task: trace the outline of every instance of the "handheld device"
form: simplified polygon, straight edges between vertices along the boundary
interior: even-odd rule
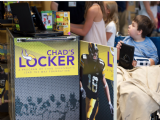
[[[132,64],[134,56],[134,46],[128,45],[124,43],[123,42],[120,50],[119,67],[120,66],[121,66],[126,69],[132,69],[133,68]]]

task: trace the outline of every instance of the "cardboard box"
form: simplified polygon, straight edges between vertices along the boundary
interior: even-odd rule
[[[55,31],[55,27],[54,27],[56,24],[56,11],[41,11],[42,21],[46,29],[54,29]]]
[[[56,23],[57,21],[56,26],[56,30],[59,31],[63,31],[63,34],[66,35],[70,35],[70,12],[66,12],[62,11],[64,12],[56,12]]]

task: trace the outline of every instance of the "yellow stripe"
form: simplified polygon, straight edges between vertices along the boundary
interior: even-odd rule
[[[4,96],[2,96],[1,101],[2,99],[2,103],[4,103]]]
[[[102,75],[105,75],[105,71],[102,71]]]
[[[85,63],[81,62],[81,65],[84,69],[84,64]]]
[[[5,90],[9,90],[9,84],[8,80],[6,80],[5,89]]]
[[[90,42],[89,45],[90,43],[90,48],[92,48],[92,44]]]
[[[91,115],[93,111],[94,106],[96,102],[96,99],[91,98],[90,100],[87,96],[86,98],[86,110],[87,114],[86,112],[86,118],[90,118]]]
[[[2,94],[2,91],[3,93],[4,88],[0,88],[0,94]]]
[[[81,62],[83,62],[84,63],[82,59],[81,58]]]
[[[10,72],[9,71],[8,68],[4,69],[5,74],[6,73]]]

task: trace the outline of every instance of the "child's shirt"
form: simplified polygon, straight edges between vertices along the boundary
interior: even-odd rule
[[[122,41],[127,44],[135,47],[134,56],[134,57],[147,58],[153,59],[155,63],[155,65],[157,64],[159,60],[158,58],[157,49],[156,47],[149,37],[145,37],[145,40],[141,42],[135,42],[132,37],[128,36]]]
[[[116,32],[116,26],[114,22],[115,21],[112,21],[106,26],[105,31],[108,32],[112,33],[112,34],[107,43],[107,47],[108,46],[114,47],[115,38]]]

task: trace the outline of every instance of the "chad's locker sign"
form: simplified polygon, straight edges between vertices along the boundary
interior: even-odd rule
[[[27,77],[36,77],[55,76],[75,75],[78,75],[78,64],[75,63],[78,63],[78,42],[66,42],[62,41],[54,42],[49,42],[45,41],[47,42],[15,42],[15,49],[16,55],[15,53],[16,74],[16,78]]]

